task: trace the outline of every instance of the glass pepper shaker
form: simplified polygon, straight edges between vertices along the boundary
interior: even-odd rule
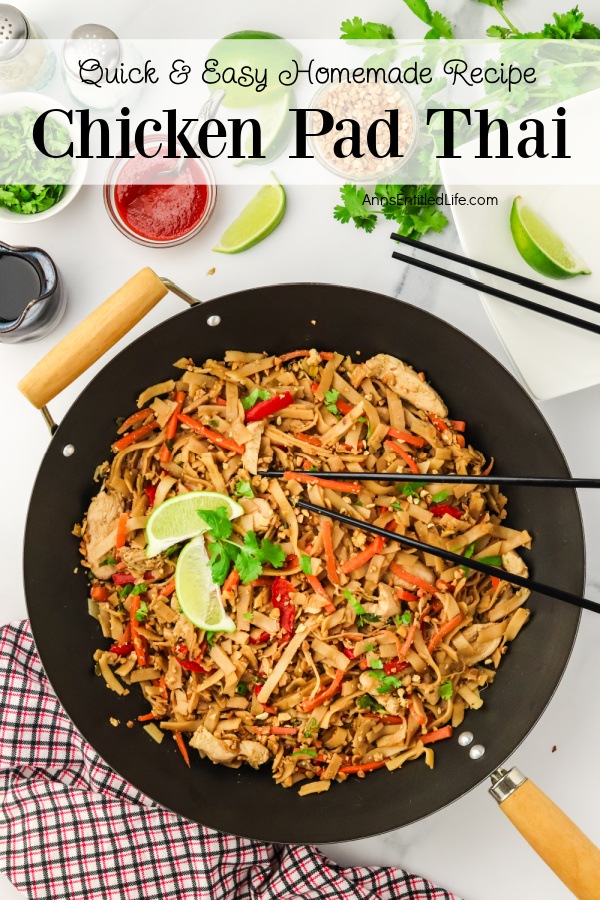
[[[5,93],[19,91],[40,90],[50,81],[54,73],[56,61],[55,55],[48,44],[42,31],[36,24],[27,19],[23,13],[14,6],[0,3],[0,92]]]

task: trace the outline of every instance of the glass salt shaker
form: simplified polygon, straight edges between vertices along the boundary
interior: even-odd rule
[[[39,26],[27,19],[23,13],[14,6],[0,3],[0,92],[4,93],[20,91],[40,90],[51,80],[55,70],[56,58]]]
[[[63,73],[66,86],[75,100],[87,108],[99,110],[112,110],[132,100],[132,86],[135,94],[139,93],[137,86],[119,84],[115,82],[115,76],[119,67],[126,67],[138,61],[136,51],[129,44],[121,42],[116,33],[106,26],[98,24],[84,24],[76,28],[64,42],[62,51]]]

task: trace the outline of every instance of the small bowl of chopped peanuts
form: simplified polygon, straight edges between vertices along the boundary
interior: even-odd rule
[[[321,135],[313,134],[324,128],[323,116],[314,111],[309,119],[311,135],[309,139],[313,155],[328,170],[342,178],[364,183],[386,180],[407,162],[415,148],[419,130],[418,112],[410,94],[400,85],[375,82],[360,84],[339,82],[322,86],[311,101],[310,109],[323,110],[331,114],[336,124],[331,130]],[[384,155],[392,145],[397,131],[398,156]],[[336,144],[346,156],[338,157],[335,153]],[[383,123],[374,126],[374,122],[381,119],[390,123],[390,127]],[[359,142],[362,156],[357,156],[354,152]],[[397,110],[397,126],[394,120],[390,110]],[[339,130],[337,124],[342,120],[346,120]],[[370,132],[371,149],[367,143]]]

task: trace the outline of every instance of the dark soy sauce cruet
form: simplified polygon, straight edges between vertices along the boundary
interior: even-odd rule
[[[51,257],[39,248],[12,247],[0,242],[0,341],[8,343],[39,339],[53,329],[59,322],[64,312],[66,300],[61,278]]]

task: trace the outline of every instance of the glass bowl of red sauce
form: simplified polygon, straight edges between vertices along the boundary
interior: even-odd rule
[[[110,169],[104,188],[104,200],[109,217],[120,232],[132,240],[147,247],[167,247],[181,244],[198,234],[210,219],[216,202],[217,188],[212,169],[203,158],[188,158],[177,175],[160,173],[176,165],[178,160],[161,157],[147,158],[137,154],[131,158],[117,160]],[[158,134],[144,145],[149,154],[167,137]]]

